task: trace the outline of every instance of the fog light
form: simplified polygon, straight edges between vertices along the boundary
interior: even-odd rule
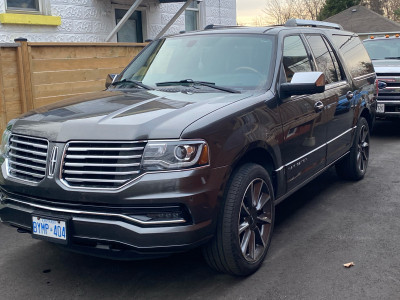
[[[138,215],[140,214],[128,215],[131,217],[141,221],[152,225],[163,224],[172,224],[176,223],[179,224],[183,223],[187,223],[187,218],[185,218],[185,214],[181,211],[166,211],[162,212],[148,212]]]

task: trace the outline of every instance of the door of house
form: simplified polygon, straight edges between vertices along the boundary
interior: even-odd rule
[[[117,41],[120,42],[139,42],[139,43],[143,42],[142,20],[142,16],[141,11],[135,11],[126,22],[122,28],[118,31],[117,36]],[[122,9],[115,9],[116,21],[116,25],[121,20],[127,11],[128,10]]]

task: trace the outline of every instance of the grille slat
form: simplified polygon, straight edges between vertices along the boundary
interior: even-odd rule
[[[70,142],[67,146],[64,154],[61,177],[65,183],[72,187],[83,188],[116,189],[135,178],[140,174],[140,165],[146,142],[86,142]]]
[[[42,167],[31,165],[26,164],[18,162],[15,161],[10,159],[10,165],[15,165],[27,168],[31,168],[35,170],[44,171],[45,173],[46,169],[45,167]]]
[[[36,151],[20,148],[21,147],[10,146],[10,150],[11,149],[15,150],[19,152],[23,152],[35,155],[47,157],[47,153],[43,153],[38,151]]]
[[[137,174],[140,172],[138,171],[118,172],[114,172],[96,171],[79,171],[69,170],[65,170],[64,173],[69,174],[82,174],[101,175],[126,175]]]
[[[122,156],[116,155],[102,155],[104,156],[98,155],[67,155],[66,158],[75,159],[130,159],[141,158],[141,155]]]
[[[10,176],[24,180],[38,183],[45,177],[46,173],[47,158],[48,146],[49,144],[47,140],[38,138],[12,134],[10,139],[9,148],[7,155],[9,157],[8,164]]]
[[[15,137],[12,137],[11,140],[11,142],[18,143],[16,144],[21,144],[30,146],[42,149],[47,149],[48,147],[48,146],[40,144],[29,142],[24,141],[15,139]]]
[[[140,166],[140,163],[124,164],[111,164],[113,165],[108,164],[90,163],[71,163],[67,162],[66,164],[65,162],[65,166],[76,167],[83,167],[87,166],[98,167],[104,167],[108,168],[113,167],[121,167],[119,168],[128,167],[136,167]]]
[[[19,169],[15,169],[11,167],[10,166],[10,171],[16,173],[20,173],[26,175],[32,176],[33,177],[42,179],[44,177],[40,174],[34,173],[26,171],[25,171]]]
[[[137,151],[144,150],[144,147],[140,147],[122,148],[98,148],[92,147],[94,148],[80,147],[69,147],[68,150],[71,151]]]

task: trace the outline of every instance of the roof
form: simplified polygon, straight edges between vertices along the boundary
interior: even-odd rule
[[[358,33],[366,33],[389,32],[400,32],[400,23],[391,20],[363,6],[358,5],[349,8],[335,15],[328,18],[324,21],[336,23],[342,25],[344,29],[350,31]]]

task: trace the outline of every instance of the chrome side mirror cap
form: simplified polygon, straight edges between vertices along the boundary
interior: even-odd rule
[[[321,93],[325,91],[325,77],[324,73],[320,72],[298,72],[294,74],[290,83],[282,83],[280,87],[280,93],[286,97],[294,95],[311,94]]]

